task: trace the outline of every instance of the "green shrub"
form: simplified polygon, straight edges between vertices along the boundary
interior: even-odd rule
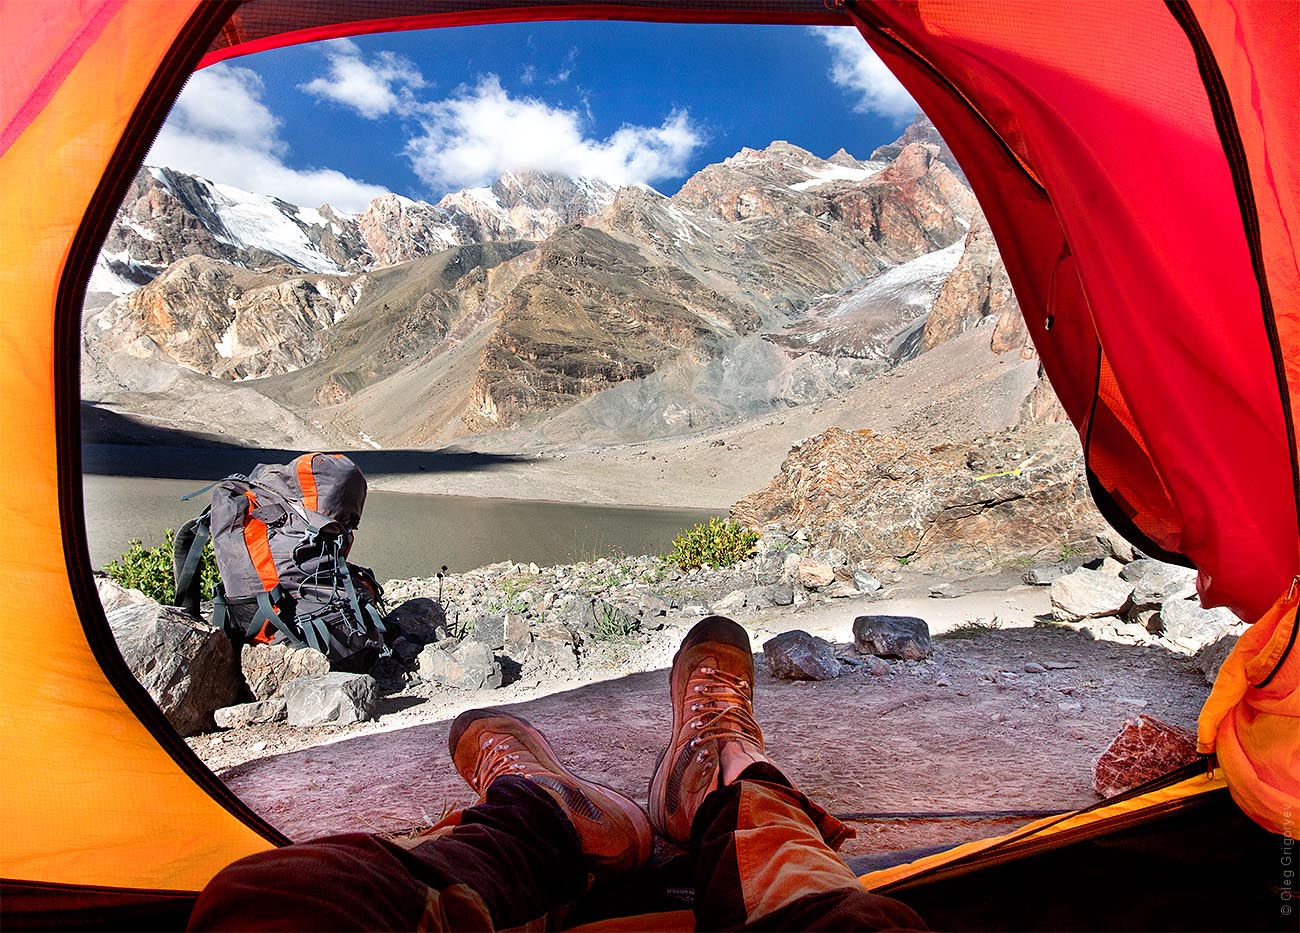
[[[139,539],[129,541],[129,548],[117,560],[111,561],[105,569],[109,577],[123,587],[138,589],[156,601],[165,604],[173,603],[175,596],[172,563],[172,555],[175,534],[172,529],[166,529],[163,544],[152,548],[145,548]],[[220,579],[211,542],[205,546],[200,563],[199,573],[201,599],[212,598],[213,587]]]
[[[664,558],[684,570],[688,570],[707,565],[717,567],[728,566],[751,556],[760,537],[759,533],[738,522],[712,517],[708,522],[699,524],[673,539],[673,551]]]

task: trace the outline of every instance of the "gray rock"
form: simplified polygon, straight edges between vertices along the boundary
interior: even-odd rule
[[[1025,673],[1044,673],[1048,670],[1045,666],[1036,662],[1028,662],[1022,666]]]
[[[1196,595],[1196,571],[1151,559],[1138,559],[1124,566],[1120,573],[1120,578],[1134,585],[1132,600],[1135,607],[1150,608],[1157,607],[1170,599],[1186,599]]]
[[[1070,567],[1064,564],[1054,564],[1034,567],[1024,572],[1022,579],[1025,584],[1036,586],[1048,586],[1060,579],[1077,568]]]
[[[788,680],[830,680],[840,675],[844,666],[835,655],[833,645],[802,630],[794,630],[779,634],[763,644],[763,653],[769,672],[776,677]]]
[[[378,697],[377,683],[370,675],[338,672],[298,678],[284,685],[284,696],[289,724],[296,727],[307,727],[323,725],[345,725],[374,718]]]
[[[861,593],[875,593],[881,590],[883,585],[880,581],[863,568],[854,569],[852,578],[855,587]]]
[[[1204,647],[1198,651],[1194,659],[1196,665],[1203,675],[1207,684],[1213,685],[1222,665],[1237,643],[1239,636],[1235,635],[1224,635],[1216,641]]]
[[[283,696],[268,700],[263,700],[221,708],[213,713],[217,727],[224,729],[238,728],[252,725],[284,721],[287,717],[287,703]]]
[[[662,598],[654,594],[642,594],[639,599],[640,606],[644,615],[651,617],[665,616],[670,608],[669,604]]]
[[[792,582],[798,580],[798,574],[799,568],[804,559],[799,553],[793,552],[786,552],[783,559],[780,580],[784,582]]]
[[[505,629],[505,617],[501,614],[494,614],[479,617],[472,625],[467,636],[469,640],[482,643],[493,650],[503,650],[506,644]]]
[[[108,577],[96,577],[95,582],[98,594],[106,614],[126,607],[150,604],[156,602],[139,590],[132,588],[124,588]]]
[[[447,624],[446,611],[442,604],[431,598],[420,597],[407,600],[398,606],[387,615],[384,620],[386,625],[394,625],[407,637],[425,644],[436,642],[447,636]]]
[[[788,606],[793,604],[794,600],[794,593],[793,588],[789,585],[784,585],[778,584],[766,588],[767,597],[773,606]]]
[[[329,660],[325,655],[311,648],[295,648],[286,644],[252,644],[243,646],[240,661],[244,680],[256,699],[269,699],[281,695],[284,684],[299,678],[330,672]]]
[[[819,561],[828,565],[833,568],[845,566],[847,562],[847,556],[845,552],[838,548],[831,548],[827,549],[813,551],[811,555],[812,559]]]
[[[1131,544],[1114,530],[1108,528],[1096,534],[1096,539],[1103,549],[1106,555],[1122,563],[1127,563],[1134,560],[1136,556],[1141,556],[1141,552],[1135,550]]]
[[[494,657],[492,648],[481,642],[467,639],[453,647],[443,644],[426,646],[418,658],[418,672],[423,679],[442,685],[463,689],[499,688],[503,681],[503,670]]]
[[[931,586],[928,591],[929,598],[955,598],[962,595],[961,589],[951,582]]]
[[[730,613],[745,607],[747,600],[746,591],[737,589],[730,592],[726,595],[713,603],[713,608],[715,612],[722,614]]]
[[[1241,621],[1227,609],[1219,607],[1207,611],[1191,601],[1175,599],[1164,602],[1161,608],[1161,638],[1186,651],[1195,652],[1217,641],[1223,636],[1241,630]]]
[[[883,615],[866,615],[855,618],[853,625],[854,644],[860,652],[880,657],[919,660],[929,657],[932,652],[932,644],[927,623],[918,617]]]
[[[1051,584],[1051,600],[1054,617],[1060,621],[1071,622],[1105,616],[1119,616],[1128,607],[1133,588],[1131,584],[1105,572],[1080,568]]]
[[[181,609],[150,602],[129,602],[105,614],[126,664],[180,735],[189,736],[214,728],[213,711],[232,705],[239,696],[240,676],[232,645],[225,633],[193,618]]]

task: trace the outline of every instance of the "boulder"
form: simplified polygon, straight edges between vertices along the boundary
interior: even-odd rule
[[[283,721],[287,718],[287,703],[283,696],[268,700],[262,700],[220,708],[213,713],[217,727],[224,729],[229,729]]]
[[[1134,585],[1105,572],[1080,568],[1051,584],[1051,600],[1053,615],[1059,621],[1070,622],[1106,616],[1120,616],[1128,606]]]
[[[506,644],[505,629],[505,617],[501,614],[493,614],[479,617],[471,626],[467,638],[473,641],[480,642],[494,650],[503,650]]]
[[[794,600],[794,592],[792,587],[787,584],[776,584],[765,588],[765,597],[774,606],[788,606],[793,604]]]
[[[1096,538],[1106,555],[1122,563],[1127,563],[1141,556],[1141,551],[1135,551],[1134,546],[1113,529],[1107,528],[1097,533]]]
[[[1239,636],[1230,634],[1223,636],[1211,644],[1207,645],[1198,651],[1194,659],[1196,665],[1203,675],[1207,684],[1213,685],[1217,677],[1218,672],[1227,657],[1236,646]]]
[[[798,565],[797,573],[799,581],[806,589],[815,589],[829,585],[835,581],[834,571],[831,565],[824,562],[812,559],[802,559]]]
[[[293,680],[304,677],[328,673],[331,669],[328,657],[312,648],[295,648],[286,644],[249,644],[242,647],[240,662],[245,682],[256,699],[269,699],[281,695],[284,685]]]
[[[418,669],[420,676],[429,681],[446,686],[465,689],[499,688],[503,682],[502,666],[497,662],[490,647],[484,643],[468,639],[453,647],[445,644],[427,646],[418,656]]]
[[[416,659],[424,647],[423,643],[403,635],[398,637],[392,645],[393,654],[402,662],[410,662]]]
[[[156,602],[138,589],[123,587],[108,577],[96,577],[95,582],[99,598],[106,614],[128,606],[149,604]]]
[[[527,648],[531,640],[527,617],[520,613],[507,613],[503,621],[504,651],[518,653]]]
[[[856,648],[862,653],[884,658],[900,658],[908,660],[920,660],[930,656],[933,650],[928,626],[924,620],[916,617],[884,615],[866,615],[855,618],[853,625],[853,635]]]
[[[1097,761],[1094,770],[1094,788],[1099,797],[1110,798],[1197,759],[1195,737],[1183,729],[1160,721],[1142,713],[1136,721],[1126,721],[1119,734]]]
[[[830,680],[840,675],[843,666],[829,643],[802,630],[794,630],[779,634],[763,644],[763,653],[768,670],[773,676],[787,680]]]
[[[828,587],[824,588],[821,592],[825,595],[833,599],[840,598],[850,598],[860,596],[861,593],[856,586],[849,582],[844,580],[836,580]]]
[[[1196,571],[1147,558],[1132,561],[1124,566],[1120,573],[1120,578],[1134,585],[1132,600],[1134,607],[1156,607],[1171,599],[1186,599],[1196,596]]]
[[[1022,574],[1022,581],[1028,585],[1039,586],[1048,586],[1078,568],[1062,564],[1052,564],[1033,567]]]
[[[213,712],[236,702],[240,688],[239,670],[230,640],[224,632],[194,618],[179,608],[162,606],[150,600],[145,602],[129,602],[105,614],[126,664],[179,734],[188,736],[212,729],[215,724]]]
[[[343,725],[373,719],[378,701],[378,689],[374,678],[365,674],[335,672],[298,678],[284,685],[284,697],[289,725],[300,727],[324,725]]]
[[[855,587],[859,593],[875,593],[881,590],[884,584],[866,570],[862,568],[853,570],[852,579]]]
[[[425,597],[417,597],[405,601],[390,612],[384,619],[386,626],[396,626],[406,637],[424,644],[433,643],[447,636],[447,621],[445,608],[436,600]]]
[[[847,556],[844,550],[837,548],[830,548],[828,549],[813,551],[810,556],[815,560],[826,564],[834,568],[844,566],[847,562]]]
[[[713,610],[721,615],[733,612],[745,607],[747,602],[747,595],[745,591],[737,589],[730,592],[712,604]]]
[[[1175,646],[1189,652],[1195,652],[1217,641],[1224,635],[1241,629],[1242,622],[1226,608],[1218,607],[1208,610],[1191,601],[1179,599],[1171,599],[1162,604],[1160,613],[1161,637]]]

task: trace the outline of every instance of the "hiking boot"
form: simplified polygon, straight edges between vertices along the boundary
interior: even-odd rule
[[[654,837],[645,811],[635,802],[600,784],[577,777],[562,766],[542,734],[521,717],[495,710],[477,709],[460,714],[452,724],[448,744],[455,768],[483,801],[492,782],[502,775],[517,775],[535,783],[555,799],[576,830],[589,869],[597,879],[606,879],[636,870],[650,858]]]
[[[689,842],[692,820],[707,794],[736,780],[743,770],[758,762],[772,763],[763,753],[763,735],[752,714],[754,662],[746,630],[730,619],[712,615],[698,623],[688,632],[675,656],[669,680],[673,722],[670,742],[659,758],[651,781],[649,801],[651,823],[660,834],[684,847]]]

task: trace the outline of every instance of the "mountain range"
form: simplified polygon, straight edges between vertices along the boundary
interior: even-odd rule
[[[919,120],[896,142],[860,161],[842,149],[825,160],[785,141],[739,152],[689,178],[676,195],[532,172],[505,174],[493,186],[455,192],[432,204],[385,194],[359,214],[304,207],[164,168],[143,168],[120,208],[89,285],[83,329],[83,399],[91,408],[89,439],[130,441],[155,429],[271,447],[428,446],[486,433],[551,427],[570,440],[612,443],[683,434],[830,397],[977,327],[989,326],[989,350],[1033,356],[1015,300],[977,203],[927,122]]]

